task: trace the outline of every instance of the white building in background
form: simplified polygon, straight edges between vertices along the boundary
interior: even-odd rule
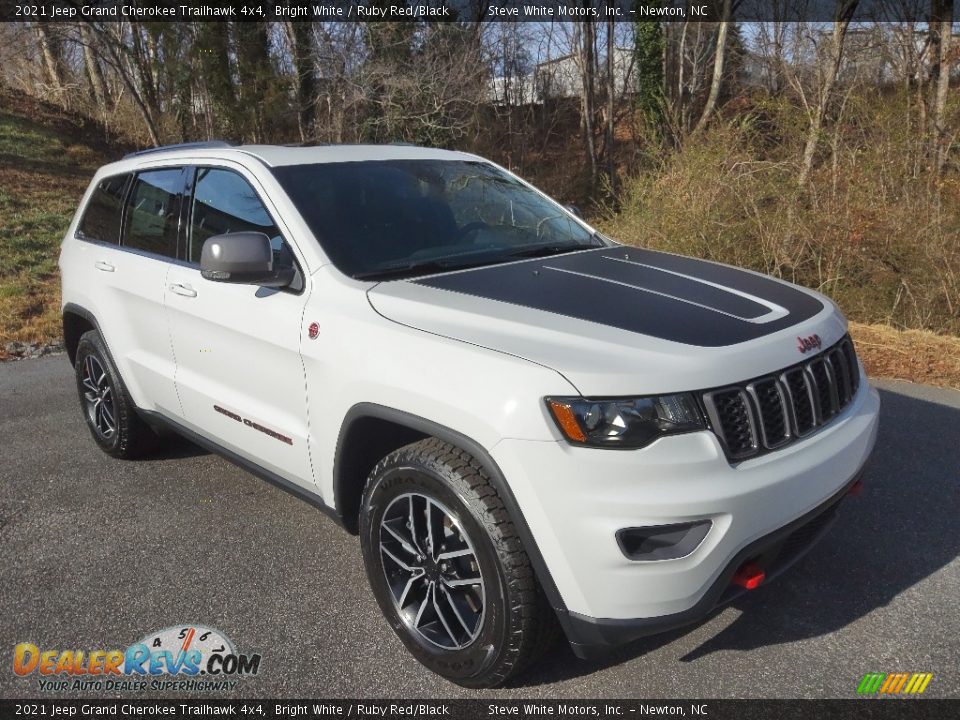
[[[532,73],[521,77],[495,77],[490,80],[488,86],[488,99],[495,104],[517,106],[529,104],[542,104],[545,100],[563,98],[580,98],[583,91],[583,78],[577,58],[572,54],[538,63]],[[633,50],[626,48],[615,48],[613,67],[616,94],[620,97],[632,95],[635,91]],[[597,78],[598,88],[606,84],[606,58],[601,58]]]
[[[536,101],[535,89],[532,75],[525,76],[505,77],[493,77],[488,84],[487,100],[499,105],[520,106],[532,104]]]

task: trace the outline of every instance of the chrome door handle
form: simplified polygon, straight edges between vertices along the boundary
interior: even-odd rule
[[[190,286],[185,284],[173,283],[168,286],[169,290],[174,293],[186,297],[196,297],[198,292]]]
[[[94,265],[96,269],[106,272],[115,272],[115,266],[107,262],[103,261],[96,261]]]

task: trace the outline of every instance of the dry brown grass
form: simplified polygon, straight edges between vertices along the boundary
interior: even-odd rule
[[[104,140],[102,129],[92,123],[53,106],[0,87],[0,228],[4,229],[0,237],[0,359],[5,359],[4,345],[11,341],[48,343],[58,340],[61,334],[59,277],[56,265],[60,241],[79,200],[98,165],[123,153],[123,149]]]
[[[49,342],[60,340],[59,281],[55,264],[60,236],[96,164],[123,152],[99,142],[85,143],[97,135],[63,112],[20,95],[1,92],[0,105],[7,111],[0,115],[0,224],[5,230],[7,240],[0,243],[0,361],[6,357],[2,344],[9,341]],[[640,205],[600,224],[620,239],[747,265],[775,273],[781,260],[775,254],[757,259],[756,247],[769,248],[768,238],[790,229],[775,223],[766,224],[779,214],[776,201],[772,212],[763,207],[762,199],[770,202],[770,187],[761,192],[751,184],[756,170],[775,174],[781,171],[768,163],[743,163],[729,155],[743,152],[740,144],[707,144],[700,153],[690,153],[682,165],[662,168],[659,179],[651,178],[634,189],[633,202]],[[916,330],[898,331],[886,325],[851,323],[851,332],[871,377],[890,377],[960,389],[960,338]],[[944,192],[947,207],[956,207],[960,184],[954,179]],[[891,227],[873,230],[875,236],[887,238],[894,234]],[[717,177],[717,166],[732,172],[736,179]],[[753,217],[743,211],[743,203],[756,201]],[[948,214],[947,224],[956,237],[956,216]],[[923,223],[921,212],[912,225]],[[858,315],[857,303],[851,303],[854,315]],[[752,237],[757,241],[753,247],[745,239]],[[942,271],[956,273],[948,264]],[[910,214],[901,209],[895,216]],[[740,221],[723,220],[740,216]]]
[[[858,354],[862,360],[870,377],[882,377],[905,380],[918,383],[960,389],[960,338],[953,336],[938,335],[928,331],[912,330],[900,331],[885,325],[870,325],[858,323],[850,323],[850,332],[855,341]]]
[[[796,184],[804,134],[797,109],[785,102],[757,101],[752,109],[689,140],[680,151],[668,147],[652,151],[648,166],[625,183],[618,210],[608,212],[599,225],[612,236],[624,242],[746,267],[828,293],[856,321],[960,336],[960,175],[957,163],[949,163],[943,177],[936,178],[925,155],[922,135],[909,124],[910,107],[902,95],[878,96],[869,94],[851,100],[848,116],[825,141],[822,155],[805,188]],[[950,109],[955,123],[960,123],[960,99],[954,98]]]

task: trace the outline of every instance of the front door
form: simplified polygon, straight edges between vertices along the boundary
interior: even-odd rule
[[[294,254],[250,180],[237,170],[214,167],[194,168],[184,221],[187,229],[186,263],[172,266],[167,277],[167,304],[176,368],[176,386],[185,423],[200,434],[288,480],[308,487],[313,485],[307,442],[307,407],[305,393],[305,374],[299,351],[305,302],[304,275],[298,270],[295,288],[279,290],[204,280],[198,263],[203,242],[214,235],[242,231],[264,232],[274,243],[275,263],[295,263]]]

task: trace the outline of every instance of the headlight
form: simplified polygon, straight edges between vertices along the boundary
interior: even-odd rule
[[[547,406],[564,436],[572,443],[591,446],[634,449],[644,447],[663,435],[682,433],[705,429],[704,419],[692,395],[685,393],[653,397],[595,400],[580,398],[546,398]]]

